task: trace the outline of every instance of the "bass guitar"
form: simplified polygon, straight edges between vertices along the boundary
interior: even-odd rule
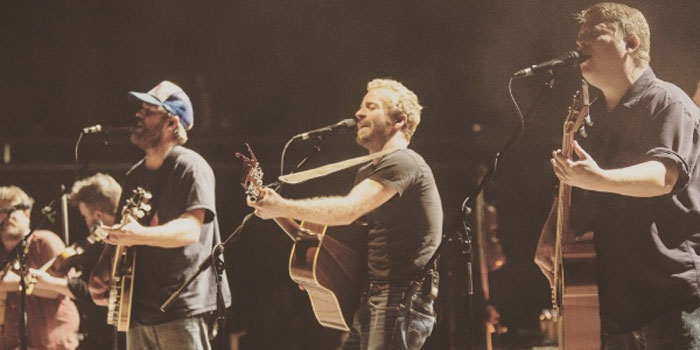
[[[115,248],[111,271],[111,283],[109,293],[107,319],[107,323],[116,327],[117,331],[122,332],[128,331],[130,323],[136,255],[134,251],[125,246],[117,246]],[[140,219],[146,216],[151,210],[151,206],[149,202],[152,196],[151,193],[138,186],[133,192],[132,197],[127,200],[122,212],[122,217],[121,224],[125,225],[129,217],[136,219]]]
[[[349,332],[356,309],[357,310],[366,274],[366,236],[361,233],[359,229],[354,229],[354,225],[328,228],[327,226],[308,222],[299,223],[290,218],[275,218],[274,220],[294,242],[289,259],[289,274],[294,281],[305,289],[309,296],[315,317],[322,326]],[[263,173],[258,161],[249,146],[247,146],[250,157],[237,153],[235,157],[242,158],[244,170],[242,184],[249,200],[256,201],[262,198],[263,180]]]
[[[592,234],[576,236],[570,229],[571,186],[560,181],[557,200],[556,215],[557,213],[552,294],[552,303],[555,313],[559,315],[558,332],[559,349],[576,350],[600,349],[600,326],[597,282],[595,268],[595,253]],[[582,80],[582,89],[575,94],[572,104],[569,108],[563,128],[562,153],[569,159],[573,159],[573,152],[574,137],[577,131],[582,131],[584,122],[590,123],[588,118],[589,108],[589,98],[587,81]]]

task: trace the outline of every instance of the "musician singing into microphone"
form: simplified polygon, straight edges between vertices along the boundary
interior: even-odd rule
[[[421,272],[440,243],[442,223],[441,201],[431,170],[420,155],[407,148],[420,120],[421,107],[415,94],[397,81],[376,79],[367,84],[367,92],[356,114],[357,124],[357,143],[372,154],[389,151],[358,171],[354,188],[346,196],[314,198],[298,200],[287,199],[266,188],[257,202],[248,201],[259,217],[266,218],[284,217],[329,225],[348,225],[357,220],[366,224],[368,228],[367,240],[369,278],[351,326],[350,335],[342,349],[420,349],[432,330],[435,319],[432,296],[423,287],[405,303],[409,284],[420,277]]]
[[[194,124],[192,104],[186,93],[178,86],[168,81],[164,81],[146,93],[130,92],[127,99],[138,107],[135,115],[135,124],[130,137],[131,142],[145,152],[145,157],[128,172],[123,197],[129,196],[138,185],[152,194],[150,215],[146,216],[147,225],[142,225],[135,217],[125,216],[120,224],[105,229],[109,236],[104,241],[110,245],[130,246],[136,253],[135,273],[130,327],[127,333],[127,349],[211,349],[209,336],[212,331],[212,313],[216,308],[216,276],[212,268],[204,271],[183,291],[166,312],[160,310],[161,305],[197,268],[221,240],[216,216],[214,178],[213,170],[199,154],[182,146],[187,140],[187,132]],[[107,304],[110,284],[109,257],[115,250],[106,248],[100,262],[101,268],[94,271],[90,281],[90,292],[96,303]],[[222,283],[225,304],[230,306],[230,292],[225,274]]]
[[[67,297],[41,285],[36,285],[26,299],[27,323],[26,333],[28,348],[33,349],[60,350],[69,350],[76,349],[78,345],[79,314],[75,304]],[[30,216],[33,200],[21,188],[14,186],[0,187],[0,238],[2,245],[0,252],[0,261],[5,261],[9,254],[30,231]],[[19,284],[20,280],[18,262],[13,259],[2,277],[0,285],[0,306],[3,325],[0,329],[0,350],[16,350],[21,344],[20,324],[21,320]],[[37,269],[62,251],[65,245],[55,233],[45,230],[35,230],[27,241],[25,261],[26,267]],[[35,277],[30,273],[25,280],[27,284]]]
[[[572,210],[574,229],[581,232],[594,231],[597,257],[602,343],[603,349],[700,349],[700,166],[700,111],[683,91],[674,85],[656,78],[650,66],[650,31],[646,20],[639,10],[618,3],[599,3],[578,14],[580,25],[577,38],[578,49],[591,58],[579,64],[583,77],[602,92],[602,96],[590,107],[594,124],[585,145],[574,144],[575,160],[569,160],[558,150],[553,152],[551,163],[558,180],[584,191],[574,194]],[[543,228],[535,260],[548,278],[552,272],[552,239],[555,216],[553,210]]]

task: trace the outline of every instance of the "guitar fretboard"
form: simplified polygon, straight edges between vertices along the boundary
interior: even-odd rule
[[[121,278],[118,277],[114,278],[110,287],[108,306],[107,319],[107,324],[112,325],[117,325],[119,317],[121,301]]]

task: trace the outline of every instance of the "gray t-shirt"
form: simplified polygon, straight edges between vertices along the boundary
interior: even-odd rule
[[[163,164],[157,171],[147,171],[143,160],[135,165],[127,174],[127,183],[122,200],[131,196],[131,190],[137,186],[142,186],[153,194],[152,202],[154,209],[144,224],[148,226],[161,225],[175,219],[185,212],[196,209],[205,209],[206,213],[199,241],[184,247],[174,248],[163,248],[148,246],[135,246],[136,260],[132,319],[142,324],[154,324],[205,313],[216,309],[216,279],[214,270],[209,268],[200,274],[179,296],[165,313],[160,311],[161,304],[188,278],[195,273],[202,261],[208,257],[214,245],[221,242],[215,206],[215,179],[212,169],[200,155],[193,151],[177,145],[170,151]],[[231,294],[225,273],[223,276],[222,289],[226,306],[230,305]]]
[[[388,201],[359,220],[368,225],[368,268],[370,281],[392,281],[416,279],[440,243],[442,235],[443,214],[440,197],[431,170],[420,155],[409,149],[402,149],[381,157],[377,164],[371,163],[359,169],[356,178],[356,184],[368,178],[395,189],[398,193]]]

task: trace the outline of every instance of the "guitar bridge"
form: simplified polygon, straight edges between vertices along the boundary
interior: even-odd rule
[[[307,240],[320,241],[320,235],[304,227],[300,227],[297,231],[297,235],[295,236],[295,240],[298,241],[305,241]]]

